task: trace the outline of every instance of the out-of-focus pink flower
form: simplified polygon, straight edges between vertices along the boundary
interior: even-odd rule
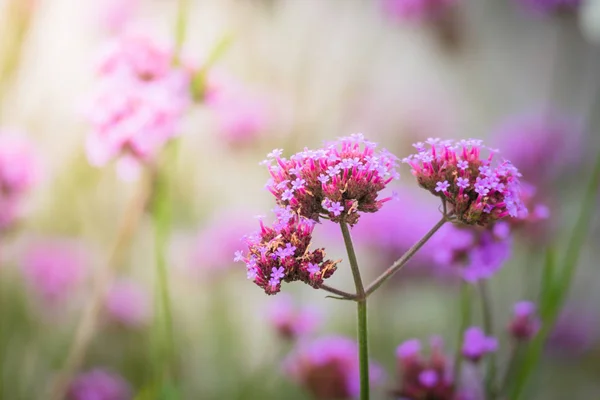
[[[150,319],[151,313],[149,294],[140,284],[130,280],[122,280],[113,284],[107,295],[105,306],[108,316],[114,321],[128,327],[140,327],[146,325]]]
[[[97,368],[81,374],[77,376],[71,384],[68,391],[67,400],[131,400],[133,395],[130,385],[121,377],[104,369]]]
[[[86,145],[89,160],[92,165],[103,166],[113,159],[119,158],[118,170],[123,179],[131,179],[136,176],[142,164],[152,161],[167,142],[178,134],[180,120],[191,102],[189,85],[190,79],[189,70],[172,66],[173,54],[171,50],[160,46],[147,38],[135,36],[124,36],[113,43],[105,52],[99,66],[99,81],[86,110],[86,115],[92,126]]]
[[[519,3],[531,11],[542,14],[547,14],[565,12],[573,12],[577,10],[582,4],[582,0],[515,0]]]
[[[252,144],[265,134],[268,128],[269,118],[269,106],[264,96],[253,92],[248,88],[230,78],[226,78],[218,75],[215,77],[211,76],[205,102],[207,106],[215,115],[218,123],[219,137],[229,145],[234,147]]]
[[[294,304],[291,296],[284,293],[274,299],[268,310],[268,320],[282,338],[290,340],[294,340],[312,333],[317,328],[321,321],[321,315],[316,309],[307,307],[300,308]]]
[[[591,311],[582,307],[575,307],[571,304],[561,313],[555,324],[546,344],[546,350],[550,353],[556,355],[570,357],[577,357],[582,356],[588,352],[594,345],[600,342],[599,318],[596,310]]]
[[[102,28],[112,33],[118,33],[126,28],[129,24],[140,6],[140,0],[99,0],[94,10],[97,19]]]
[[[417,179],[420,186],[448,203],[451,211],[460,222],[470,225],[486,225],[507,217],[519,218],[527,212],[521,196],[520,172],[510,161],[503,159],[495,161],[493,156],[499,151],[485,146],[481,140],[472,139],[458,141],[430,138],[424,143],[420,142],[413,145],[418,152],[402,160],[412,167],[412,173]],[[484,151],[490,154],[484,156]]]
[[[329,400],[334,399],[348,399],[356,397],[359,393],[360,387],[358,349],[357,343],[353,340],[340,336],[326,336],[310,342],[299,343],[297,347],[284,361],[284,371],[293,381],[304,387],[317,399]],[[378,365],[371,363],[370,368],[370,379],[372,384],[378,384],[383,379],[383,371]]]
[[[484,279],[489,279],[500,269],[505,261],[511,256],[512,242],[510,234],[510,226],[503,222],[498,222],[490,229],[457,227],[448,225],[443,227],[434,241],[436,248],[434,252],[434,259],[441,268],[459,275],[465,280],[472,283]]]
[[[265,187],[275,196],[278,205],[291,208],[295,213],[318,222],[322,215],[334,222],[344,221],[352,226],[356,224],[361,213],[370,213],[378,211],[391,197],[378,199],[379,192],[386,188],[391,181],[399,178],[396,157],[384,149],[376,151],[376,144],[366,140],[362,134],[354,134],[327,144],[324,149],[312,150],[307,149],[291,156],[289,160],[281,157],[283,150],[277,149],[269,153],[264,163],[272,176]]]
[[[536,335],[540,328],[541,322],[537,312],[537,308],[534,302],[526,301],[516,302],[514,306],[513,317],[509,325],[508,330],[514,339],[526,341],[529,340]]]
[[[478,327],[469,327],[464,333],[462,352],[463,356],[470,361],[477,362],[486,354],[496,352],[498,347],[498,340],[492,336],[486,336],[482,329]]]
[[[326,259],[324,248],[309,251],[315,222],[297,215],[289,208],[275,208],[277,220],[272,227],[267,226],[260,220],[261,231],[246,237],[247,252],[237,250],[233,261],[246,263],[247,278],[251,280],[268,294],[272,295],[280,292],[282,282],[302,281],[317,289],[323,285],[325,279],[330,278],[337,268],[337,262]]]
[[[28,284],[45,303],[52,305],[65,301],[81,284],[86,274],[86,255],[80,244],[68,239],[49,239],[30,245],[27,249],[22,262],[22,270]]]
[[[242,244],[242,237],[249,232],[253,230],[255,226],[255,222],[252,218],[248,219],[247,215],[242,213],[229,210],[218,215],[199,231],[191,246],[190,257],[190,269],[194,272],[206,271],[212,274],[225,272],[230,270],[234,265],[232,255],[239,249]]]
[[[7,130],[0,130],[0,231],[8,228],[19,216],[21,209],[21,205],[23,198],[35,183],[37,179],[38,171],[37,159],[31,143],[24,139],[19,133]]]
[[[409,21],[421,21],[434,19],[438,17],[460,1],[461,0],[381,0],[384,13],[391,18]]]
[[[569,118],[557,112],[545,113],[538,112],[514,117],[503,123],[491,133],[495,144],[502,149],[505,156],[518,166],[526,181],[545,192],[567,169],[581,160],[582,156],[582,144],[583,136],[581,127],[573,118]]]

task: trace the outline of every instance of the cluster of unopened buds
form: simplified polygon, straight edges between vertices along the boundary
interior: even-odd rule
[[[243,261],[246,265],[248,278],[264,289],[267,294],[275,294],[279,292],[282,282],[302,281],[315,288],[321,287],[323,281],[331,276],[336,270],[338,261],[327,260],[324,249],[309,250],[315,222],[296,214],[288,208],[279,208],[275,210],[277,219],[272,226],[266,226],[260,219],[260,231],[246,237],[247,252],[241,251],[236,252],[235,261]]]
[[[451,212],[459,222],[469,225],[487,225],[506,217],[516,217],[526,215],[526,208],[522,202],[520,194],[521,187],[519,179],[521,175],[516,167],[507,160],[499,160],[495,162],[495,155],[498,151],[484,146],[480,140],[471,139],[458,141],[434,139],[430,138],[425,143],[419,142],[414,145],[418,152],[402,160],[412,167],[412,172],[421,186],[440,198],[451,207]],[[485,157],[481,151],[487,151],[490,155]]]

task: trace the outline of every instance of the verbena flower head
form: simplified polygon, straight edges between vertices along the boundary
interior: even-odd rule
[[[436,18],[443,14],[451,7],[460,2],[457,0],[382,0],[382,5],[385,13],[391,17],[402,20],[413,21],[423,21]]]
[[[246,264],[247,272],[247,277],[264,290],[269,295],[279,293],[282,282],[302,281],[315,288],[319,288],[336,270],[338,261],[326,260],[324,248],[309,251],[314,227],[314,222],[296,214],[289,208],[279,208],[275,210],[277,218],[272,227],[266,226],[261,219],[260,224],[260,231],[245,238],[248,251],[238,251],[235,255],[235,261],[242,261]]]
[[[27,193],[37,181],[38,170],[37,159],[35,153],[31,144],[15,132],[0,129],[0,231],[9,227],[19,216],[22,200]]]
[[[514,304],[513,317],[509,325],[508,330],[512,337],[518,340],[528,340],[537,334],[540,328],[541,322],[537,312],[537,308],[534,302],[527,301],[522,301]]]
[[[432,337],[430,341],[430,353],[428,357],[423,356],[421,342],[417,339],[410,339],[398,346],[396,352],[399,374],[399,386],[393,393],[401,398],[420,399],[457,400],[454,380],[451,368],[451,364],[444,352],[442,339],[438,337]]]
[[[497,222],[494,226],[483,229],[479,227],[459,227],[448,225],[443,228],[435,242],[437,248],[434,255],[435,262],[442,268],[448,270],[458,275],[468,282],[474,283],[482,279],[489,279],[497,272],[511,255],[512,243],[510,232],[510,226],[504,222]]]
[[[103,369],[97,368],[78,375],[70,385],[67,395],[67,400],[131,400],[133,393],[129,384],[120,376]]]
[[[86,254],[80,246],[69,240],[52,239],[32,244],[27,249],[22,262],[22,270],[25,278],[29,285],[37,295],[45,304],[54,305],[67,299],[81,284],[86,274]]]
[[[570,304],[560,314],[555,324],[546,344],[546,350],[553,355],[564,357],[579,357],[587,355],[600,341],[600,325],[597,310],[594,308],[587,308],[582,304]]]
[[[86,145],[89,162],[96,166],[103,166],[113,159],[119,158],[118,166],[121,177],[128,179],[134,178],[139,171],[140,165],[151,161],[169,140],[178,134],[179,122],[191,101],[189,86],[190,76],[188,70],[172,67],[172,52],[155,45],[149,39],[125,37],[108,50],[99,68],[99,80],[98,85],[90,100],[86,114],[92,126]]]
[[[291,296],[284,293],[278,296],[268,309],[268,318],[270,323],[281,337],[287,340],[294,340],[305,336],[315,331],[321,321],[321,315],[317,310],[309,307],[305,307],[301,308],[294,304]]]
[[[151,306],[148,292],[139,284],[130,280],[121,280],[114,283],[108,292],[105,304],[106,311],[110,319],[119,324],[128,327],[135,328],[144,326],[149,322],[151,314]]]
[[[417,178],[419,185],[447,202],[457,219],[464,224],[484,226],[506,217],[517,217],[526,210],[521,198],[520,173],[508,160],[494,160],[494,156],[497,151],[483,146],[482,141],[473,139],[457,141],[434,139],[430,138],[426,142],[413,144],[418,152],[402,160],[411,166],[413,175]],[[489,156],[484,156],[483,151],[489,152]]]
[[[284,360],[284,371],[290,378],[310,392],[315,399],[329,400],[336,399],[351,399],[358,396],[360,387],[358,348],[357,343],[353,340],[342,336],[330,336],[317,339],[311,342],[300,343],[294,351]],[[377,384],[383,376],[382,371],[376,364],[370,364],[370,379],[372,384]]]
[[[470,361],[477,362],[486,354],[496,352],[498,347],[498,340],[494,337],[485,335],[484,331],[478,327],[469,327],[464,333],[462,352],[463,356]]]
[[[289,207],[294,213],[317,222],[322,216],[336,222],[344,221],[351,225],[356,224],[361,212],[371,213],[379,210],[385,202],[392,198],[378,199],[378,194],[394,179],[399,179],[396,157],[384,149],[376,151],[376,144],[368,141],[360,134],[353,134],[326,145],[323,149],[313,150],[306,149],[286,159],[281,157],[282,150],[273,150],[264,162],[268,167],[271,177],[266,187],[275,197],[278,204],[282,207]]]

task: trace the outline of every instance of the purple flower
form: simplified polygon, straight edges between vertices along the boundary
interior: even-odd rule
[[[292,189],[297,190],[303,188],[306,182],[305,180],[301,178],[298,178],[293,181],[292,182]]]
[[[122,280],[113,284],[107,296],[105,304],[106,310],[110,318],[119,323],[129,327],[138,327],[146,325],[150,318],[151,312],[149,294],[137,282]]]
[[[289,189],[285,189],[287,190],[284,190],[281,196],[282,201],[289,201],[293,199],[294,198],[293,194],[293,190]]]
[[[537,314],[537,308],[534,302],[527,301],[522,301],[514,304],[513,318],[510,323],[508,330],[512,337],[518,340],[523,340],[525,341],[530,339],[537,334],[540,328],[541,322]]]
[[[447,180],[442,182],[437,182],[436,185],[435,191],[438,192],[446,192],[449,186],[450,186]]]
[[[469,180],[465,178],[459,177],[458,177],[456,181],[457,188],[458,187],[462,189],[465,189],[469,187]]]
[[[468,161],[464,160],[462,160],[457,162],[457,167],[462,170],[466,170],[469,166],[469,165]]]
[[[293,256],[296,249],[296,247],[292,245],[290,244],[292,243],[286,243],[285,247],[277,249],[276,253],[279,258],[283,259],[287,257]]]
[[[329,206],[326,209],[330,212],[336,217],[340,215],[344,209],[344,207],[338,202],[331,202]]]
[[[431,388],[435,386],[437,384],[438,380],[438,376],[436,371],[432,369],[428,369],[423,371],[419,374],[419,381],[423,386],[427,388]]]
[[[311,276],[315,274],[320,272],[320,268],[318,264],[312,263],[308,263],[308,266],[307,271]]]
[[[272,279],[277,280],[279,281],[285,277],[285,271],[284,267],[274,268],[276,267],[274,267],[273,266],[271,275]]]
[[[291,297],[287,293],[283,293],[275,299],[268,309],[268,320],[282,338],[289,340],[295,340],[299,338],[304,337],[315,331],[321,321],[321,316],[318,310],[308,307],[299,307],[295,305]]]
[[[421,351],[421,344],[420,340],[416,339],[407,340],[397,347],[396,351],[396,355],[399,359],[404,361],[411,360],[420,355]]]
[[[67,396],[67,400],[130,400],[133,395],[132,391],[128,383],[121,377],[113,373],[106,370],[97,368],[84,373],[79,374],[70,385]]]
[[[573,12],[577,10],[582,4],[582,0],[515,0],[519,3],[530,10],[534,12],[546,14],[562,12]]]
[[[498,347],[498,341],[495,337],[489,336],[491,337],[486,336],[482,329],[478,327],[470,327],[464,332],[462,353],[465,358],[473,362],[477,362],[485,355],[496,351]]]
[[[358,350],[357,343],[349,338],[338,336],[330,336],[317,339],[313,341],[300,343],[284,361],[284,372],[294,381],[308,390],[315,399],[346,399],[358,396],[360,388]],[[372,384],[377,384],[382,380],[383,374],[381,368],[374,364],[370,364],[370,379]]]

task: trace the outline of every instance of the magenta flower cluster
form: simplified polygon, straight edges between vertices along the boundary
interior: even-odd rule
[[[471,327],[464,331],[462,352],[463,356],[470,361],[476,363],[484,356],[487,354],[496,352],[498,347],[498,341],[495,337],[487,336],[481,328],[477,327]]]
[[[325,279],[329,278],[336,270],[338,261],[326,260],[324,248],[309,251],[315,222],[293,213],[290,207],[276,209],[276,222],[270,227],[260,221],[260,231],[252,235],[246,237],[247,252],[240,251],[236,252],[234,261],[243,261],[246,265],[248,278],[262,288],[270,295],[279,293],[282,282],[302,281],[315,288],[319,288]]]
[[[441,16],[453,6],[457,4],[461,0],[382,0],[383,9],[386,14],[398,19],[409,21],[424,21],[436,18]]]
[[[37,161],[31,144],[22,138],[18,136],[18,133],[5,130],[0,130],[0,232],[10,227],[18,218],[22,208],[22,202],[25,195],[35,183],[37,176]]]
[[[451,211],[460,222],[470,225],[480,225],[484,226],[506,217],[517,217],[526,210],[520,195],[519,170],[506,160],[494,161],[494,156],[497,151],[484,146],[482,141],[473,139],[457,141],[430,138],[424,143],[420,142],[413,145],[418,152],[402,160],[411,166],[413,175],[417,178],[419,185],[442,199],[451,206]],[[482,151],[486,151],[490,154],[485,158]]]
[[[105,369],[96,368],[87,372],[79,374],[70,385],[67,395],[67,400],[130,400],[133,395],[130,385],[121,377]]]
[[[327,336],[308,342],[301,343],[284,361],[284,371],[293,380],[307,389],[315,399],[329,400],[334,399],[348,399],[357,397],[360,389],[358,347],[355,341],[342,336]],[[381,368],[375,364],[369,364],[371,384],[379,383],[383,376]]]
[[[321,321],[321,316],[318,310],[308,307],[300,307],[294,304],[292,297],[284,293],[274,299],[274,303],[268,308],[268,320],[281,338],[289,340],[294,340],[305,337],[316,329]]]
[[[268,166],[271,177],[266,187],[275,197],[278,204],[282,207],[289,207],[294,213],[318,222],[321,217],[337,222],[344,221],[351,225],[355,225],[359,218],[359,212],[377,212],[390,197],[378,199],[378,194],[394,179],[399,179],[396,157],[384,149],[376,151],[376,144],[368,141],[359,133],[347,137],[343,137],[319,150],[305,150],[291,156],[289,160],[281,157],[282,150],[274,150],[263,163]]]
[[[180,120],[191,101],[189,86],[190,76],[189,69],[173,66],[174,53],[170,48],[164,47],[145,37],[139,36],[124,36],[111,43],[103,55],[98,70],[100,78],[97,89],[93,94],[86,113],[92,128],[87,141],[87,152],[90,163],[96,166],[103,166],[113,159],[119,158],[118,168],[121,176],[126,179],[135,177],[139,171],[140,165],[151,161],[168,141],[177,134]]]
[[[512,337],[518,340],[527,341],[537,334],[541,326],[541,321],[537,313],[537,308],[534,302],[527,301],[520,301],[515,304],[513,310],[513,317],[509,325],[508,330]]]
[[[393,391],[399,398],[454,400],[458,399],[450,363],[444,352],[442,339],[434,336],[430,341],[430,353],[428,358],[423,357],[421,340],[411,339],[404,342],[397,348],[396,353],[398,368],[401,373],[399,381],[401,385]]]

